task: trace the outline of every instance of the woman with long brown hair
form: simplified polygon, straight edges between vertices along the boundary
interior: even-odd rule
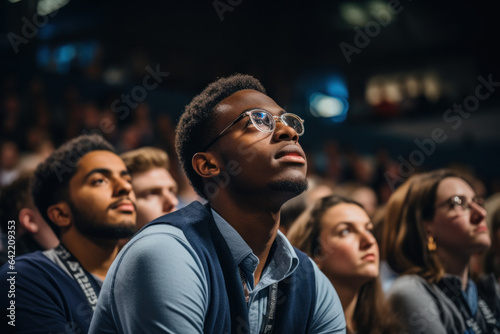
[[[374,234],[380,246],[381,264],[381,269],[380,278],[384,293],[388,290],[396,278],[399,276],[400,272],[393,269],[399,267],[398,263],[403,262],[406,260],[400,252],[395,252],[394,249],[388,249],[388,242],[381,242],[386,239],[392,240],[399,239],[404,235],[406,227],[401,225],[403,213],[402,210],[409,187],[413,182],[417,182],[421,175],[419,174],[414,174],[393,191],[387,202],[379,214],[380,215],[376,221],[375,230]]]
[[[389,291],[389,301],[411,333],[500,333],[497,323],[499,311],[494,305],[489,305],[479,296],[480,292],[469,276],[469,264],[472,255],[489,247],[491,242],[485,218],[486,214],[482,199],[477,197],[473,188],[466,178],[450,170],[439,170],[415,176],[404,185],[404,200],[385,212],[381,247],[383,257],[400,276],[394,282]]]
[[[398,333],[399,325],[385,301],[378,277],[379,273],[379,251],[377,243],[373,235],[373,225],[367,213],[359,203],[343,197],[334,195],[320,199],[294,222],[287,235],[292,244],[310,256],[331,281],[340,297],[346,319],[347,333]]]

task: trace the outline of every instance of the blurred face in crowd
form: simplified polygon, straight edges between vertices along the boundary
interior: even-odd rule
[[[13,142],[7,142],[0,146],[0,167],[4,169],[9,170],[13,169],[16,165],[18,160],[18,150],[17,145]]]
[[[49,249],[57,247],[59,243],[59,239],[55,234],[52,229],[46,222],[40,213],[31,200],[28,204],[20,210],[19,215],[19,223],[22,228],[15,232],[17,233],[23,233],[27,231],[28,233],[32,234],[33,239],[44,249]]]
[[[132,189],[131,177],[122,159],[117,155],[108,151],[93,151],[84,155],[80,160],[77,167],[77,171],[70,181],[69,186],[69,199],[68,203],[71,210],[72,219],[76,229],[83,235],[95,238],[116,239],[129,237],[136,231],[136,220],[135,195]]]
[[[137,228],[139,229],[149,222],[165,214],[175,211],[178,204],[178,200],[176,196],[178,191],[177,184],[170,174],[165,168],[156,167],[144,172],[138,172],[133,174],[132,183],[134,191],[137,197]]]
[[[490,246],[491,242],[486,221],[486,213],[481,200],[477,198],[475,193],[469,184],[462,179],[457,177],[448,177],[441,181],[437,188],[435,206],[435,212],[432,222],[427,224],[427,233],[435,239],[438,249],[442,249],[451,254],[463,255],[467,257]]]
[[[326,211],[321,220],[321,230],[319,235],[321,248],[321,253],[315,260],[321,270],[329,277],[332,282],[355,282],[363,284],[377,277],[379,273],[379,250],[375,239],[372,233],[373,225],[365,210],[355,204],[347,203],[341,203],[332,207]]]
[[[363,205],[363,206],[371,218],[372,218],[378,206],[376,193],[370,188],[368,187],[362,187],[354,191],[354,192],[351,196],[352,199]]]

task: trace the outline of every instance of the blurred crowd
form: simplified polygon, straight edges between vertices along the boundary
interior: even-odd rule
[[[174,130],[180,110],[173,110],[168,101],[162,101],[162,111],[154,111],[147,98],[142,101],[134,100],[130,88],[124,88],[125,93],[120,92],[116,87],[112,89],[102,83],[102,70],[97,85],[92,79],[97,70],[90,65],[86,72],[78,74],[86,79],[51,82],[52,78],[40,73],[25,76],[12,73],[3,78],[0,95],[1,100],[0,109],[0,186],[9,185],[23,170],[32,170],[60,144],[79,135],[94,133],[100,134],[121,152],[147,146],[158,147],[165,150],[170,158],[169,162],[172,175],[179,184],[179,194],[188,201],[193,193],[180,169],[174,147]],[[371,188],[370,200],[370,210],[374,210],[385,203],[396,187],[406,179],[408,175],[401,176],[400,165],[382,146],[378,151],[371,154],[361,154],[355,147],[343,148],[334,140],[327,140],[318,147],[305,148],[308,159],[308,173],[311,178],[333,187],[339,187],[350,193],[355,185]],[[500,178],[489,180],[483,180],[481,175],[473,175],[477,178],[474,184],[478,193],[485,197],[500,191]],[[475,174],[469,165],[451,166]],[[145,69],[134,74],[133,78],[144,76]],[[415,171],[425,171],[427,166],[423,165]],[[136,79],[136,83],[140,84],[142,80]],[[49,85],[56,86],[49,89]]]
[[[394,304],[409,313],[431,301],[440,308],[447,290],[438,286],[445,283],[449,274],[476,281],[481,295],[485,288],[499,293],[500,257],[498,251],[500,200],[498,185],[486,184],[469,166],[442,166],[450,169],[427,171],[422,167],[413,176],[401,175],[401,167],[383,148],[368,157],[353,149],[343,149],[333,140],[324,142],[321,151],[308,152],[308,190],[284,204],[281,213],[280,229],[294,245],[313,258],[338,291],[349,329],[356,328],[362,334],[368,328],[377,333],[400,331],[401,325],[394,315]],[[127,193],[134,191],[137,198],[137,229],[157,217],[181,208],[194,200],[204,201],[194,190],[182,171],[174,148],[175,116],[167,113],[153,113],[147,101],[129,102],[116,92],[101,94],[101,98],[87,98],[78,84],[66,85],[56,97],[50,95],[43,76],[34,75],[25,83],[13,74],[2,82],[0,157],[0,187],[3,252],[6,247],[7,221],[19,219],[21,224],[17,229],[17,255],[57,247],[58,240],[37,210],[30,193],[30,182],[33,170],[62,144],[81,135],[97,133],[114,146],[131,174],[130,185],[123,186]],[[474,284],[460,281],[471,309],[477,306],[477,292]],[[446,235],[452,225],[476,226],[478,237],[464,237],[465,232]],[[411,289],[423,289],[440,291],[435,295],[419,299],[408,293]],[[360,271],[349,261],[359,253],[371,266]],[[442,324],[422,315],[428,325],[440,332]],[[123,118],[117,110],[115,100],[129,111]],[[447,267],[447,261],[463,262],[459,269]],[[384,292],[391,296],[393,310],[385,303]],[[481,318],[479,326],[488,327],[488,319]],[[455,253],[462,245],[467,250],[462,254]],[[377,311],[367,312],[368,305]],[[400,278],[411,273],[413,278]],[[151,201],[153,195],[161,199]],[[411,317],[404,313],[402,319]],[[123,245],[129,239],[123,237]],[[334,252],[335,260],[329,259]]]

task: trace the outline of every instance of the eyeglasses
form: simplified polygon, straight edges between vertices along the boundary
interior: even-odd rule
[[[253,110],[246,111],[241,114],[215,137],[202,151],[205,151],[212,145],[230,128],[246,116],[249,116],[252,123],[257,129],[263,132],[269,133],[274,131],[276,127],[276,120],[294,129],[299,136],[303,135],[305,130],[303,125],[304,121],[298,116],[292,113],[285,113],[279,116],[275,116],[263,109],[251,109]]]
[[[435,208],[444,206],[448,206],[448,210],[453,210],[459,214],[465,214],[470,213],[471,209],[471,204],[474,203],[480,207],[484,208],[485,202],[482,197],[474,197],[469,203],[465,196],[455,195],[443,202],[435,206]]]

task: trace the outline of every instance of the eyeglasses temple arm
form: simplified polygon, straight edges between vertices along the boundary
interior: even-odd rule
[[[249,113],[245,112],[244,112],[218,134],[202,151],[203,152],[204,152],[214,143],[231,127],[239,121]]]

